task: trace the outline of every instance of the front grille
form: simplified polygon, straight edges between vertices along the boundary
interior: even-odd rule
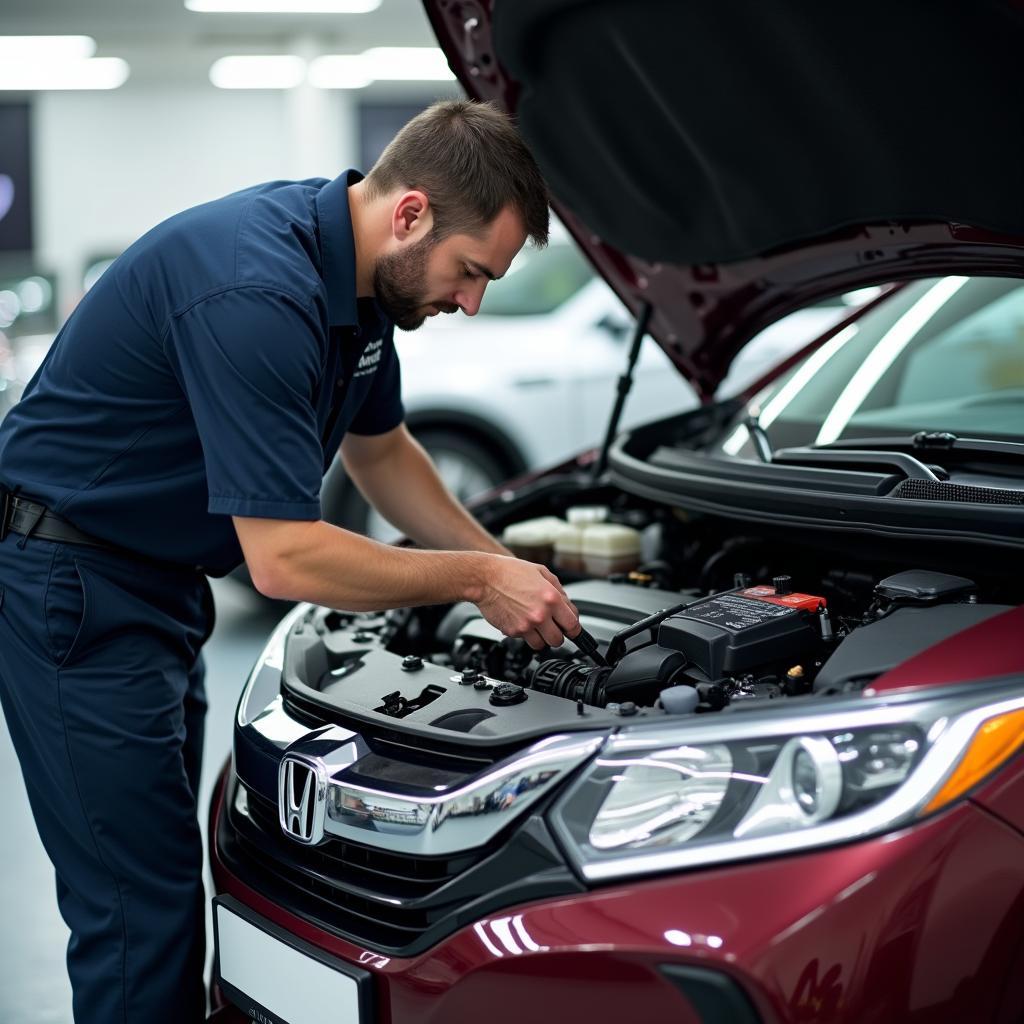
[[[249,816],[232,811],[232,819],[240,849],[250,862],[275,877],[295,894],[302,894],[314,903],[316,916],[326,921],[343,917],[350,930],[381,946],[400,947],[415,939],[452,908],[452,899],[445,899],[441,889],[489,853],[485,849],[450,857],[410,856],[329,837],[315,847],[307,847],[290,840],[281,832],[276,804],[247,789]]]
[[[295,862],[298,853],[303,867],[331,876],[339,884],[371,891],[383,899],[406,899],[429,895],[479,859],[479,854],[465,854],[455,857],[433,857],[411,856],[370,847],[329,836],[317,847],[305,847],[281,836],[277,805],[251,790],[247,792],[250,816],[263,835],[280,841],[289,858]]]
[[[414,956],[469,923],[499,909],[532,900],[559,897],[584,891],[564,860],[542,817],[548,799],[486,847],[446,857],[413,856],[328,836],[315,847],[304,846],[286,837],[280,829],[276,803],[246,787],[248,813],[236,809],[233,788],[229,786],[224,812],[219,819],[216,836],[218,853],[225,866],[246,885],[317,926],[363,946],[395,956]]]

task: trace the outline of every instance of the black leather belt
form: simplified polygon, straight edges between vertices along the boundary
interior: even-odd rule
[[[0,488],[0,540],[4,539],[9,531],[26,536],[33,536],[47,540],[81,545],[113,551],[123,550],[115,546],[88,535],[60,516],[49,511],[45,506]]]
[[[15,493],[0,484],[0,542],[11,532],[51,541],[80,545],[111,552],[159,570],[210,575],[206,568],[200,565],[190,566],[151,557],[99,539],[80,530],[67,520],[49,510],[42,504]]]

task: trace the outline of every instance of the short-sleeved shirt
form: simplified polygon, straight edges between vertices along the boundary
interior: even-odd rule
[[[0,425],[0,482],[42,502],[89,534],[151,558],[202,567],[213,576],[228,572],[243,559],[230,516],[304,520],[320,519],[320,483],[345,433],[379,434],[402,422],[399,367],[391,325],[372,298],[357,298],[354,244],[347,189],[362,176],[350,170],[336,179],[267,183],[185,211],[150,230],[110,266],[68,319],[21,400]]]

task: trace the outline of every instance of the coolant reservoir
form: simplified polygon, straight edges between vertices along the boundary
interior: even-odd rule
[[[584,572],[583,557],[583,548],[585,529],[590,529],[577,524],[567,524],[565,528],[555,541],[554,548],[554,564],[556,568],[577,573]]]
[[[570,524],[584,526],[596,523],[602,523],[607,520],[609,511],[607,506],[593,505],[595,506],[576,506],[568,508],[566,512],[566,518]]]
[[[566,530],[570,528],[568,523],[556,516],[546,516],[508,525],[502,535],[501,541],[516,557],[535,562],[551,564],[557,538]]]
[[[583,571],[593,576],[606,576],[614,573],[633,571],[641,561],[641,532],[626,525],[607,523],[596,523],[585,526],[582,536],[582,551]]]

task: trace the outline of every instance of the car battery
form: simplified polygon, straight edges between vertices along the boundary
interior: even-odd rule
[[[788,577],[777,577],[775,586],[755,586],[719,594],[695,604],[661,623],[658,634],[658,645],[684,654],[690,664],[712,681],[744,673],[779,662],[798,661],[821,642],[817,612],[827,604],[823,597],[788,591]]]

